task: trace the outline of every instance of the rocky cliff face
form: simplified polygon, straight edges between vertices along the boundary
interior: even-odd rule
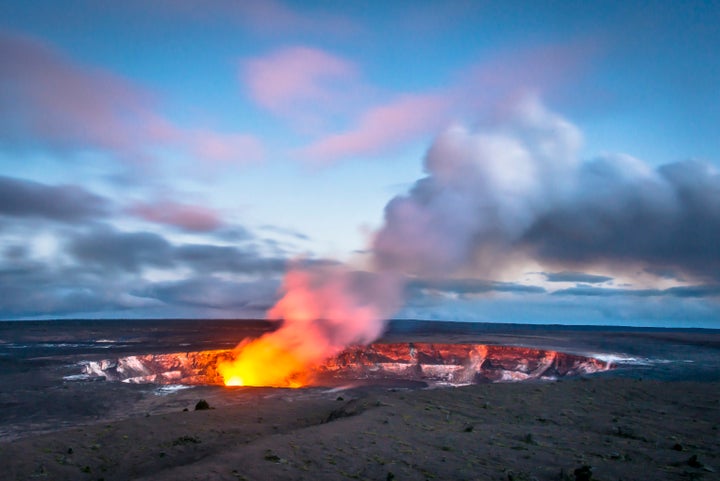
[[[554,379],[570,375],[585,374],[608,370],[611,366],[607,363],[596,359],[552,351],[517,347],[470,344],[393,343],[351,347],[314,369],[312,377],[317,385],[335,385],[355,381],[380,382],[393,381],[416,381],[431,384],[457,385],[488,382],[508,382],[535,379]],[[232,351],[217,350],[180,353],[136,355],[109,360],[87,362],[82,365],[83,374],[88,378],[137,383],[176,384],[224,384],[217,370],[217,362],[232,358]]]
[[[319,368],[318,372],[325,376],[329,374],[338,379],[399,379],[423,381],[433,383],[466,384],[487,382],[520,381],[531,379],[553,379],[569,375],[592,373],[609,369],[609,365],[605,362],[590,358],[551,351],[518,347],[466,344],[399,343],[395,344],[375,344],[365,347],[351,347]]]
[[[220,361],[230,359],[232,354],[231,350],[210,350],[193,352],[156,354],[136,355],[98,361],[90,361],[82,363],[82,373],[89,378],[104,378],[109,381],[118,381],[134,383],[179,384],[196,385],[217,384],[222,386],[223,380],[217,371],[217,365]]]

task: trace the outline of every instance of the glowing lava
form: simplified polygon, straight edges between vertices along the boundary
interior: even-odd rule
[[[328,359],[338,354],[350,345],[366,345],[377,339],[383,332],[386,318],[399,306],[399,285],[394,277],[355,271],[339,266],[318,266],[311,268],[289,270],[283,282],[283,295],[268,312],[268,318],[284,320],[278,329],[255,340],[241,343],[232,352],[229,360],[218,363],[218,371],[227,386],[302,387],[312,382],[312,373]]]
[[[226,386],[254,386],[287,387],[297,388],[307,384],[307,379],[303,373],[307,370],[306,364],[284,346],[276,342],[272,336],[265,336],[255,340],[240,344],[233,352],[232,359],[218,362],[217,371],[221,375]]]

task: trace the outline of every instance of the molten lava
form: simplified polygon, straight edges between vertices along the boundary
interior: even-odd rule
[[[306,374],[307,368],[306,364],[284,346],[276,342],[273,336],[265,336],[256,340],[240,344],[232,353],[233,359],[219,361],[217,365],[217,371],[221,375],[226,386],[261,386],[298,388],[307,384]]]
[[[313,370],[351,345],[371,343],[380,336],[384,328],[384,320],[398,307],[399,287],[396,278],[354,271],[338,266],[325,266],[308,269],[292,269],[286,274],[283,284],[284,294],[268,312],[268,318],[284,320],[278,329],[258,339],[242,343],[233,350],[229,360],[218,363],[218,371],[228,386],[300,387],[311,383]]]

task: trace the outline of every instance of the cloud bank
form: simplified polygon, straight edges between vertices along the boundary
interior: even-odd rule
[[[0,176],[0,216],[38,218],[57,221],[73,222],[104,217],[109,214],[110,201],[79,186],[70,185],[60,186],[51,186],[29,180]]]
[[[363,342],[382,331],[384,320],[402,305],[401,295],[406,295],[405,312],[430,314],[436,301],[474,302],[480,299],[533,297],[535,304],[576,306],[583,298],[590,308],[617,314],[612,306],[637,302],[648,312],[667,308],[668,298],[685,303],[695,316],[711,316],[720,293],[720,173],[707,162],[685,161],[655,167],[627,155],[608,155],[588,161],[579,159],[582,136],[576,127],[532,97],[519,102],[491,121],[472,129],[455,123],[438,135],[424,157],[425,176],[386,205],[384,222],[371,243],[369,273],[327,261],[308,261],[295,265],[280,292],[274,292],[288,268],[288,256],[239,226],[225,222],[220,213],[207,207],[170,200],[115,205],[107,198],[76,185],[49,185],[18,178],[0,177],[0,227],[4,236],[0,254],[0,284],[9,295],[0,304],[4,315],[60,314],[78,312],[147,311],[156,308],[194,308],[222,312],[261,312],[279,298],[281,302],[268,315],[293,317],[294,295],[300,291],[323,320],[321,332],[328,337]],[[114,223],[126,217],[151,223],[153,232],[121,230]],[[508,281],[507,273],[530,265],[536,281]],[[653,285],[625,285],[630,272],[663,281]],[[368,331],[340,330],[339,324],[359,315]],[[48,244],[39,235],[23,246],[24,236],[39,225],[55,239]],[[211,238],[193,242],[173,240],[173,233]],[[368,287],[375,282],[384,287],[379,292]]]
[[[374,239],[373,248],[379,268],[399,271],[414,276],[442,276],[467,270],[490,277],[516,261],[530,260],[555,268],[581,269],[595,266],[651,268],[677,271],[702,281],[720,281],[720,176],[713,166],[695,160],[653,167],[628,155],[614,155],[582,163],[578,156],[582,138],[577,128],[559,116],[550,112],[535,98],[524,99],[499,125],[473,131],[461,126],[452,126],[439,135],[424,159],[427,176],[419,180],[407,194],[396,197],[385,208],[385,223]]]
[[[275,299],[280,277],[286,271],[287,255],[273,243],[268,250],[263,241],[241,226],[223,223],[213,210],[167,200],[157,204],[132,204],[130,208],[121,208],[109,199],[77,185],[51,185],[18,178],[0,176],[0,291],[0,317],[87,315],[95,312],[107,317],[118,313],[135,316],[182,316],[185,309],[194,309],[194,315],[216,315],[231,316],[234,312],[260,318]],[[150,223],[156,232],[117,229],[113,223],[127,221],[126,214]],[[171,234],[176,231],[193,234],[193,242],[179,241]],[[225,237],[232,233],[233,245],[217,244],[213,237]],[[206,240],[196,240],[200,234],[210,235]],[[161,226],[176,228],[163,233]]]

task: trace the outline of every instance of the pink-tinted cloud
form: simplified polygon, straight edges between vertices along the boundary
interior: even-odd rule
[[[588,57],[598,49],[592,42],[579,41],[562,45],[547,45],[503,54],[469,66],[443,89],[432,93],[400,94],[385,104],[371,106],[360,113],[351,129],[327,135],[300,149],[299,153],[302,158],[312,163],[327,163],[345,159],[386,153],[404,144],[435,133],[452,122],[460,119],[483,120],[478,113],[482,111],[486,115],[507,115],[509,110],[530,91],[551,96],[552,92],[561,89],[570,79],[581,75]]]
[[[30,37],[0,33],[0,123],[0,139],[12,144],[39,146],[65,150],[99,150],[109,152],[123,160],[146,161],[152,158],[151,152],[158,148],[184,151],[202,160],[229,162],[261,159],[263,155],[259,140],[245,134],[181,128],[155,110],[154,99],[150,93],[124,78],[99,69],[92,69],[71,60],[50,46]]]
[[[150,95],[121,78],[99,70],[88,69],[74,63],[47,45],[31,38],[0,34],[0,104],[4,111],[0,134],[15,141],[37,140],[59,147],[74,147],[78,146],[126,151],[141,142],[168,138],[172,130],[169,124],[145,106],[153,104]]]
[[[208,232],[216,230],[222,226],[223,224],[218,213],[211,209],[203,206],[179,203],[171,201],[160,201],[152,203],[137,203],[131,206],[127,209],[128,213],[145,220],[154,223],[176,227],[186,231],[197,232]]]
[[[242,64],[241,76],[253,100],[263,107],[277,113],[284,114],[300,107],[309,107],[317,102],[328,103],[338,99],[349,84],[355,80],[357,73],[354,64],[342,58],[318,49],[301,46],[295,46],[274,52],[269,55],[248,60]]]
[[[313,163],[325,163],[340,159],[378,154],[421,135],[426,135],[440,128],[447,119],[449,102],[445,95],[433,94],[426,95],[403,95],[386,104],[372,107],[362,114],[354,128],[348,131],[328,136],[300,150],[302,157]]]

